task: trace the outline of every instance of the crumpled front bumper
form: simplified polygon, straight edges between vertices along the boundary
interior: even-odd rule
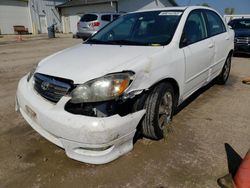
[[[102,118],[71,114],[63,109],[70,97],[64,97],[56,104],[51,103],[39,95],[33,88],[32,79],[28,83],[25,76],[20,81],[18,85],[16,101],[17,107],[16,107],[21,113],[25,120],[29,123],[31,127],[48,140],[65,149],[67,156],[73,159],[88,163],[97,164],[101,164],[109,162],[130,151],[133,147],[133,138],[136,131],[136,128],[139,122],[145,113],[145,109],[122,117],[118,115]]]

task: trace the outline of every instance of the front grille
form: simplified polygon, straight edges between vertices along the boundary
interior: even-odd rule
[[[55,103],[59,101],[62,97],[66,95],[72,90],[73,86],[73,81],[66,79],[55,77],[50,76],[38,73],[37,72],[34,76],[34,88],[41,96],[50,101]]]
[[[235,42],[238,44],[246,44],[250,43],[250,37],[237,37],[236,39],[235,37]]]

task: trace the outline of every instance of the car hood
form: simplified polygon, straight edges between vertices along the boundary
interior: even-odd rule
[[[236,29],[235,32],[235,37],[250,37],[250,29]]]
[[[75,84],[83,83],[92,79],[100,77],[105,75],[109,73],[122,71],[127,70],[132,70],[133,64],[135,64],[137,59],[148,57],[163,48],[162,47],[142,46],[134,46],[106,45],[84,44],[80,44],[73,47],[64,50],[50,56],[42,60],[38,65],[36,72],[57,77],[73,80]]]

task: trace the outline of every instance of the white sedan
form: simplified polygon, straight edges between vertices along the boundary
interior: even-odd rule
[[[73,159],[88,163],[99,164],[107,163],[132,150],[135,133],[140,132],[146,137],[157,140],[162,138],[164,128],[169,125],[176,108],[193,93],[216,78],[218,84],[225,84],[229,76],[234,45],[234,32],[229,29],[217,12],[209,8],[193,6],[195,7],[175,7],[134,12],[122,16],[99,31],[86,42],[54,54],[42,60],[35,69],[21,79],[18,86],[16,101],[16,109],[20,111],[25,120],[39,133],[48,140],[65,149],[67,156]]]

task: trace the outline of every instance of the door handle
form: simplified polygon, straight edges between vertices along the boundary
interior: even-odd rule
[[[229,40],[229,37],[224,38],[227,40]]]
[[[209,44],[208,46],[209,48],[213,48],[214,46],[214,44]]]

